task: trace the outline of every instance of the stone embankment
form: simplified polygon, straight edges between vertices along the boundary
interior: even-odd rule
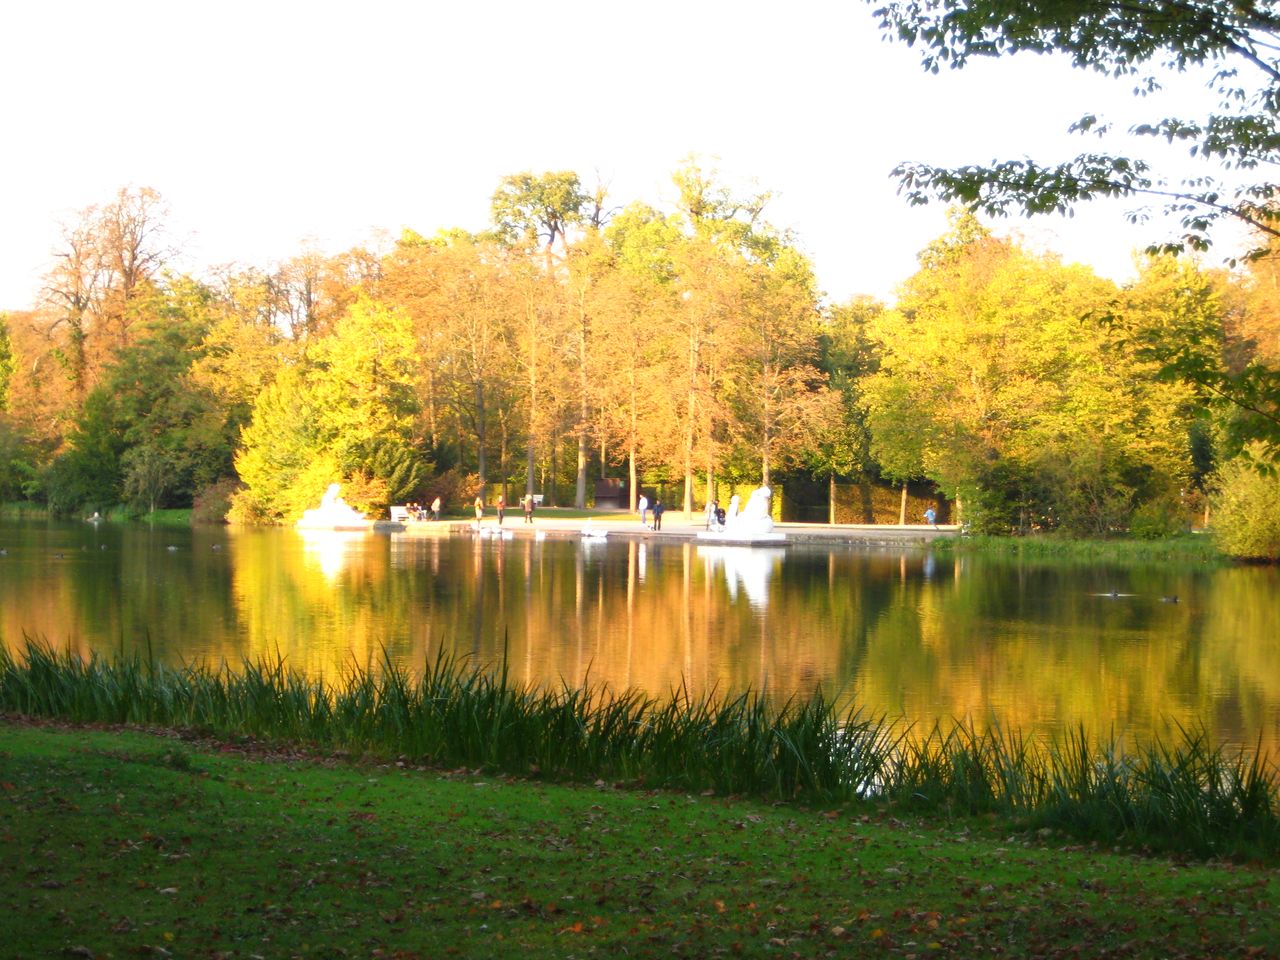
[[[635,514],[617,514],[585,518],[557,516],[555,510],[547,509],[535,514],[532,524],[526,523],[522,513],[509,511],[500,526],[495,515],[486,515],[480,526],[480,535],[516,538],[577,538],[586,535],[606,535],[610,539],[633,539],[648,542],[674,542],[695,541],[706,528],[700,515],[691,523],[683,515],[670,512],[663,516],[661,531],[643,526]],[[960,528],[956,525],[895,525],[784,523],[775,525],[774,531],[785,535],[787,543],[902,545],[907,544],[926,544],[933,540],[959,536]],[[476,522],[445,519],[440,521],[394,523],[382,521],[375,524],[375,532],[401,533],[413,536],[476,536]]]

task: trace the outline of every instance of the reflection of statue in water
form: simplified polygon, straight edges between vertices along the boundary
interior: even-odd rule
[[[722,566],[730,599],[736,603],[740,586],[750,606],[762,609],[767,606],[769,581],[785,555],[783,550],[750,546],[715,546],[701,545],[698,551],[705,561],[708,576],[713,578],[717,569]]]

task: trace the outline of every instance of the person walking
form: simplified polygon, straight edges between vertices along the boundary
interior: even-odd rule
[[[708,500],[705,510],[705,523],[707,531],[711,531],[716,521],[718,509],[718,504],[717,499],[713,498]]]
[[[646,496],[642,493],[639,498],[637,506],[641,521],[643,527],[648,528],[648,521],[647,516],[649,508],[649,502]]]
[[[440,496],[436,496],[432,502],[431,507],[432,521],[439,521],[442,504]]]
[[[477,496],[474,502],[475,519],[478,526],[483,519],[484,507],[483,502],[480,496]]]
[[[503,522],[505,514],[505,497],[500,494],[496,501],[496,505],[498,525],[501,526]]]
[[[664,512],[665,508],[660,498],[656,498],[652,507],[653,519],[653,530],[661,530],[661,519]]]
[[[931,506],[928,507],[924,513],[925,522],[930,526],[936,526],[936,510]]]
[[[526,524],[532,524],[533,520],[534,503],[534,499],[532,494],[527,493],[523,499],[522,504]]]

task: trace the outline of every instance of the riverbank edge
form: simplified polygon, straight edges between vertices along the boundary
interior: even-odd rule
[[[901,802],[920,815],[992,815],[1023,828],[1060,830],[1079,839],[1200,857],[1280,862],[1280,768],[1260,751],[1229,753],[1211,743],[1204,730],[1179,727],[1168,740],[1123,749],[1115,739],[1097,741],[1081,729],[1049,741],[958,723],[921,730],[866,715],[853,704],[831,701],[818,692],[778,704],[757,693],[696,698],[677,692],[664,699],[599,687],[536,688],[511,681],[504,665],[483,665],[441,654],[416,676],[388,659],[378,670],[350,671],[337,680],[309,679],[279,661],[244,662],[238,669],[191,664],[176,668],[124,654],[85,657],[29,639],[20,655],[0,645],[0,711],[80,723],[134,723],[203,733],[229,740],[244,738],[491,771],[568,782],[616,781],[652,788],[751,796],[766,801],[859,805]]]
[[[1025,537],[969,536],[957,525],[779,523],[774,528],[785,541],[753,544],[765,548],[783,548],[793,545],[937,549],[941,551],[1032,559],[1113,562],[1227,565],[1236,562],[1216,549],[1211,535],[1200,533],[1147,540],[1131,538],[1091,539],[1068,538],[1050,534]],[[567,508],[541,508],[528,524],[519,511],[509,510],[501,525],[491,507],[478,525],[474,519],[449,515],[438,521],[371,521],[370,533],[425,538],[443,536],[500,536],[507,539],[578,539],[591,530],[593,540],[619,539],[631,542],[662,544],[692,543],[699,546],[745,546],[751,543],[701,538],[706,526],[699,518],[687,522],[679,511],[666,513],[661,531],[642,525],[636,515],[620,511],[580,511]],[[169,526],[226,526],[221,524],[192,524],[190,509],[165,510],[133,519],[120,507],[107,515],[104,522]],[[46,508],[26,503],[0,504],[0,518],[20,520],[50,519]]]
[[[131,727],[70,726],[0,715],[0,775],[5,843],[24,863],[1,892],[0,935],[25,958],[69,951],[81,956],[123,955],[248,956],[438,955],[441,948],[460,956],[601,954],[826,956],[856,953],[958,957],[988,952],[1049,957],[1112,954],[1139,957],[1186,955],[1272,957],[1280,935],[1280,873],[1273,869],[1179,863],[1066,844],[1052,831],[1011,838],[1004,823],[984,818],[924,821],[891,806],[852,811],[596,785],[565,786],[268,746],[253,740],[217,741]]]

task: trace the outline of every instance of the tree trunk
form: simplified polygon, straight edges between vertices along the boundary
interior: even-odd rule
[[[500,414],[500,439],[499,462],[501,489],[501,493],[504,503],[508,501],[508,481],[509,473],[507,461],[508,449],[508,432],[506,410]]]
[[[628,439],[629,483],[629,509],[633,514],[637,509],[638,484],[637,452],[639,431],[638,416],[638,402],[634,356],[629,370],[630,406],[630,427]]]
[[[836,522],[836,499],[837,487],[834,472],[829,475],[829,524],[834,525]]]
[[[428,427],[430,439],[433,450],[437,447],[439,441],[437,420],[435,375],[434,370],[429,369],[427,375],[427,390],[428,394],[427,401]]]
[[[899,518],[898,522],[900,526],[906,524],[907,507],[908,497],[908,483],[904,480],[901,494]]]
[[[696,398],[691,385],[687,401],[687,420],[684,447],[684,484],[683,507],[687,520],[692,520],[692,488],[693,466],[693,452],[695,432]]]
[[[585,509],[586,503],[587,453],[587,437],[585,428],[579,428],[577,440],[577,469],[575,485],[575,509]]]
[[[584,509],[586,505],[586,488],[588,453],[588,423],[590,408],[587,362],[588,344],[588,320],[585,303],[580,301],[579,306],[579,406],[577,475],[575,490],[575,508]]]
[[[474,388],[476,412],[477,464],[477,471],[481,488],[485,486],[487,479],[486,446],[486,422],[484,390],[484,386],[482,382],[477,381]]]

